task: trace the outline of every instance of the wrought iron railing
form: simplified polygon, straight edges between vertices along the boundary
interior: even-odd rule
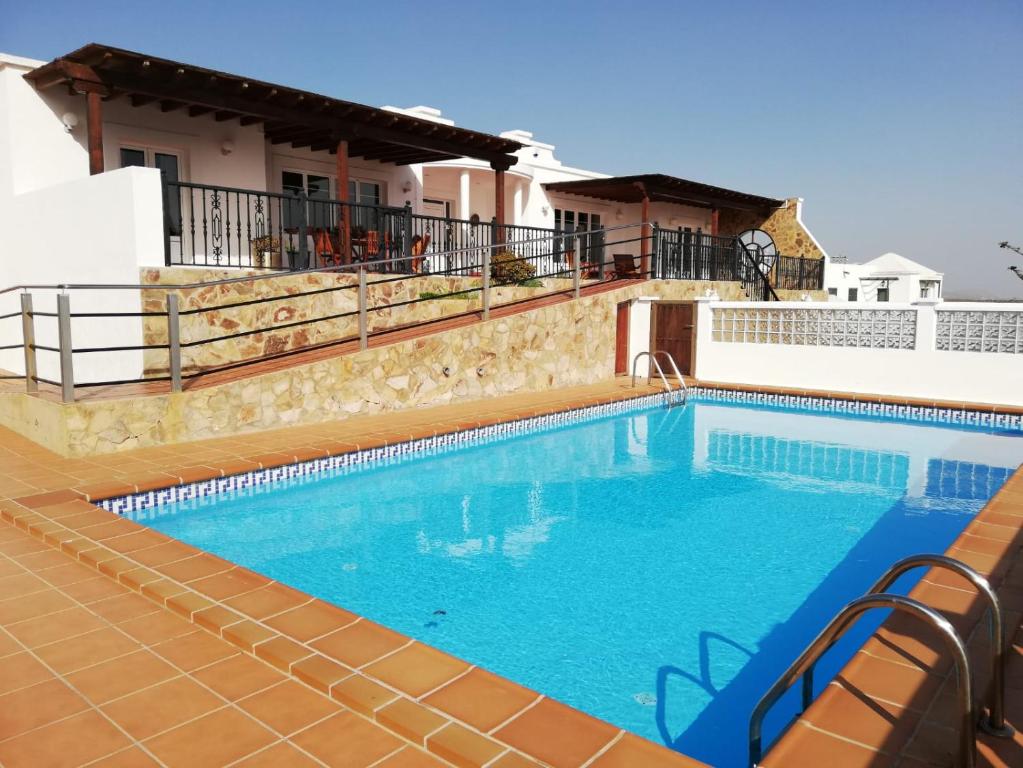
[[[824,280],[824,260],[780,255],[775,257],[769,276],[772,284],[775,288],[791,290],[823,290]]]
[[[505,225],[499,229],[496,221],[465,220],[416,214],[408,203],[403,207],[365,205],[296,193],[280,193],[164,180],[165,261],[168,266],[194,266],[296,270],[363,262],[380,262],[377,271],[411,274],[437,272],[459,275],[479,275],[485,250],[495,245],[502,236],[510,251],[532,261],[538,274],[553,273],[565,260],[557,250],[552,251],[550,238],[557,234],[553,229]],[[569,239],[563,249],[574,253],[574,239]]]
[[[735,281],[741,279],[743,258],[741,245],[736,238],[715,236],[688,229],[667,230],[655,229],[653,272],[655,277],[663,279],[704,280],[713,281]]]

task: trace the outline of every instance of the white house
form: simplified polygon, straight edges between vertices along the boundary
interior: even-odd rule
[[[831,260],[825,268],[825,285],[830,301],[873,303],[895,302],[906,303],[927,299],[936,300],[942,298],[943,274],[895,253],[889,252],[863,264],[850,264]]]

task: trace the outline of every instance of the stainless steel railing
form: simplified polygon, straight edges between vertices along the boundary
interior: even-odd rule
[[[976,763],[976,730],[971,676],[967,653],[962,641],[950,622],[936,610],[916,600],[904,596],[884,593],[866,595],[856,599],[845,606],[792,664],[785,671],[757,704],[751,716],[749,727],[749,765],[753,768],[759,764],[763,756],[762,733],[763,721],[768,711],[799,678],[803,676],[804,704],[806,700],[807,684],[805,674],[816,662],[864,613],[877,608],[888,608],[909,614],[934,627],[939,633],[952,656],[957,673],[957,689],[959,732],[959,765],[963,768],[974,768]]]

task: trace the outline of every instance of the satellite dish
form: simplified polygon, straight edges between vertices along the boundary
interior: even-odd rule
[[[773,239],[768,233],[760,229],[750,229],[739,234],[738,238],[756,262],[760,270],[765,274],[769,273],[773,267],[778,255],[777,249]]]

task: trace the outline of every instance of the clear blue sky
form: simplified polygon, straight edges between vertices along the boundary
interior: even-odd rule
[[[1023,4],[1020,0],[803,2],[541,2],[433,3],[384,0],[369,3],[259,2],[68,2],[22,3],[0,0],[0,50],[48,60],[92,40],[372,104],[433,105],[465,127],[494,132],[520,127],[555,145],[564,163],[612,173],[662,172],[765,195],[806,197],[805,220],[828,251],[864,261],[890,249],[946,272],[949,294],[1023,297],[1023,284],[1005,268],[1022,260],[995,246],[1001,240],[1023,242]]]

